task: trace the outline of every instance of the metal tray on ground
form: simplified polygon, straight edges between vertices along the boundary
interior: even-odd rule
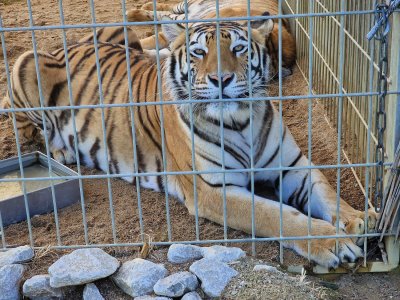
[[[30,181],[25,181],[26,191],[30,217],[41,214],[49,213],[54,211],[52,194],[51,189],[51,181],[53,181],[55,201],[58,209],[74,204],[80,200],[79,186],[78,179],[56,179],[60,176],[77,176],[77,173],[65,166],[50,158],[53,180]],[[9,182],[0,181],[0,210],[3,226],[5,226],[22,221],[27,219],[24,197],[22,186],[22,181],[17,180]],[[48,162],[47,156],[40,152],[35,152],[21,155],[25,178],[43,177],[49,177]],[[6,160],[0,161],[0,179],[5,178],[20,178],[20,167],[18,157],[14,157]]]

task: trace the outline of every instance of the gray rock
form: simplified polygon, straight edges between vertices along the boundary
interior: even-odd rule
[[[154,287],[154,292],[158,295],[172,297],[179,297],[187,292],[194,291],[198,286],[198,281],[196,276],[189,272],[180,272],[171,275],[162,279],[158,280]]]
[[[135,297],[134,300],[172,300],[172,298],[164,297],[152,296],[147,295],[143,296]]]
[[[28,246],[20,246],[22,247],[13,248],[4,252],[0,252],[0,268],[6,265],[20,263],[25,262],[33,258],[34,254],[34,252],[32,248]]]
[[[50,275],[37,275],[25,281],[23,285],[23,295],[28,298],[33,299],[47,300],[54,299],[63,299],[63,290],[60,288],[54,288],[50,286]]]
[[[79,249],[74,251],[69,254],[62,257],[50,266],[48,270],[50,277],[50,285],[53,287],[59,287],[84,284],[95,281],[95,280],[107,277],[116,272],[120,264],[118,260],[109,255],[99,248],[90,248],[86,249]]]
[[[22,298],[19,291],[20,287],[20,283],[22,279],[24,271],[24,266],[19,264],[14,264],[10,265],[7,265],[0,268],[0,300],[16,300]]]
[[[168,261],[172,263],[184,263],[195,260],[200,259],[203,257],[202,250],[202,248],[194,245],[178,244],[174,244],[169,247],[167,258],[168,256]]]
[[[266,265],[255,265],[253,269],[253,271],[264,271],[272,273],[283,273],[276,268],[277,267]]]
[[[136,259],[123,263],[123,264],[116,274],[112,276],[112,279],[124,292],[133,297],[143,296],[149,294],[153,292],[153,288],[156,283],[159,279],[164,278],[168,273],[164,266],[160,264],[156,264],[152,262],[143,259],[137,258]]]
[[[202,250],[203,256],[204,258],[213,259],[228,263],[239,259],[246,256],[246,254],[242,249],[235,247],[228,247],[217,245],[213,245],[215,246],[207,247],[203,247]]]
[[[104,300],[104,299],[100,293],[96,285],[92,283],[88,283],[90,284],[86,284],[86,285],[83,292],[83,300]]]
[[[238,272],[219,260],[204,258],[200,260],[193,263],[190,267],[190,271],[196,275],[200,279],[202,288],[205,293],[210,297],[219,297],[222,292],[231,279],[238,274]]]
[[[183,300],[202,300],[202,299],[198,293],[196,292],[191,292],[186,294],[180,299]]]

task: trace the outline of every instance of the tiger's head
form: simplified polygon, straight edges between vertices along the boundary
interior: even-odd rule
[[[203,101],[193,104],[193,113],[200,114],[216,119],[220,119],[220,108],[222,104],[224,118],[231,119],[237,118],[244,114],[249,115],[249,101],[229,101],[225,99],[246,98],[250,96],[249,81],[251,82],[252,96],[259,97],[266,94],[266,85],[270,78],[270,58],[265,47],[265,42],[273,28],[273,21],[269,19],[251,23],[251,50],[248,42],[249,37],[247,25],[241,25],[235,22],[221,22],[219,28],[220,59],[218,59],[218,41],[217,37],[218,31],[215,23],[202,23],[192,26],[188,31],[188,48],[186,42],[185,27],[178,24],[163,24],[163,31],[172,42],[171,47],[171,54],[166,63],[167,84],[174,98],[181,100],[189,100],[189,89],[191,89],[191,96],[193,100],[219,99],[220,91],[225,101],[221,103],[213,102],[208,103]],[[183,112],[189,113],[189,105],[185,104],[177,106]],[[251,68],[249,73],[249,52],[250,50]],[[188,65],[187,53],[189,53],[190,62]],[[219,71],[218,60],[220,67],[220,78]]]

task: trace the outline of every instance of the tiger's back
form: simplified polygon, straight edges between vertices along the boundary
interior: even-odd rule
[[[99,74],[96,63],[95,47],[90,43],[81,43],[68,47],[72,101],[73,106],[89,106],[89,108],[74,109],[74,119],[70,109],[45,112],[46,124],[51,151],[57,160],[68,163],[76,162],[74,142],[73,120],[76,124],[80,161],[85,165],[114,173],[129,174],[134,173],[132,133],[131,124],[132,116],[130,107],[118,107],[118,105],[129,103],[126,50],[123,46],[105,43],[98,43]],[[161,171],[160,140],[160,127],[157,123],[158,115],[156,105],[132,107],[133,117],[137,120],[136,124],[137,150],[139,159],[138,172],[154,172]],[[60,49],[50,53],[38,51],[38,59],[42,91],[43,107],[69,107],[70,103],[64,51]],[[137,102],[158,101],[157,82],[157,68],[155,60],[135,49],[129,48],[131,78],[133,94],[132,100]],[[35,66],[34,53],[30,51],[22,55],[16,62],[13,72],[13,97],[15,107],[41,107]],[[26,119],[25,113],[19,113],[18,129],[23,132],[25,125],[32,122],[40,128],[43,123],[40,111],[31,111]],[[158,178],[152,175],[143,180],[142,186],[162,191]],[[100,104],[116,106],[101,109],[93,107]],[[99,89],[98,74],[100,75],[102,90]],[[131,183],[133,176],[123,177]],[[103,123],[106,131],[103,136]]]

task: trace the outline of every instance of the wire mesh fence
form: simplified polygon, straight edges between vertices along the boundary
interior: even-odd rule
[[[168,245],[175,242],[199,244],[222,243],[252,243],[252,249],[255,254],[255,242],[308,240],[308,258],[312,240],[332,238],[332,235],[313,235],[311,201],[307,205],[307,234],[291,236],[284,232],[283,210],[285,205],[283,183],[287,171],[307,171],[307,198],[312,200],[313,170],[335,170],[337,175],[335,212],[340,215],[341,173],[348,168],[354,171],[354,181],[362,186],[365,195],[363,203],[366,224],[368,213],[368,204],[372,197],[374,174],[379,162],[375,161],[374,145],[377,141],[376,125],[373,116],[377,108],[375,100],[379,94],[375,83],[378,69],[375,41],[369,41],[364,37],[374,23],[375,1],[310,1],[288,0],[271,1],[269,15],[253,15],[252,10],[257,1],[245,1],[241,13],[235,16],[220,15],[220,10],[230,4],[226,1],[210,1],[210,10],[215,12],[215,17],[207,17],[205,13],[192,14],[191,5],[197,1],[186,1],[181,4],[182,13],[175,19],[164,20],[157,17],[157,1],[153,1],[154,21],[127,22],[127,5],[124,0],[120,2],[121,14],[113,23],[97,22],[95,4],[93,0],[88,1],[91,19],[89,24],[66,24],[64,13],[64,1],[58,0],[59,21],[57,25],[36,25],[38,20],[34,20],[31,0],[27,0],[26,7],[29,18],[29,26],[5,26],[0,22],[0,30],[6,81],[10,104],[10,108],[1,108],[0,113],[7,113],[11,116],[19,164],[20,178],[0,178],[0,184],[15,182],[21,183],[27,218],[26,225],[31,246],[37,247],[32,229],[29,196],[26,187],[30,182],[51,180],[50,189],[52,199],[56,238],[55,248],[104,247],[109,246],[142,246],[144,241],[119,241],[117,229],[118,216],[114,210],[116,200],[111,180],[115,178],[128,178],[135,183],[137,211],[140,236],[144,237],[147,232],[143,219],[142,201],[144,188],[142,183],[149,178],[161,178],[160,187],[165,193],[166,240],[154,240],[153,245]],[[181,24],[185,29],[184,43],[187,49],[191,46],[189,31],[195,24],[214,23],[216,27],[217,78],[221,78],[223,68],[222,61],[220,27],[225,22],[241,22],[247,26],[248,37],[245,47],[251,50],[251,22],[273,20],[277,29],[277,96],[253,94],[252,69],[252,52],[247,51],[248,95],[227,99],[223,92],[223,80],[217,80],[219,91],[216,97],[200,99],[192,94],[192,88],[188,89],[188,99],[167,99],[162,88],[167,84],[163,78],[164,58],[157,54],[154,58],[154,71],[157,75],[155,84],[157,93],[152,100],[141,101],[135,98],[136,92],[131,73],[132,53],[128,47],[124,48],[124,63],[126,67],[127,89],[123,101],[110,102],[106,100],[108,92],[103,83],[104,77],[102,66],[100,28],[123,26],[124,46],[129,44],[129,27],[149,25],[154,27],[156,54],[161,51],[159,36],[161,24]],[[23,107],[15,105],[14,97],[16,90],[12,83],[8,52],[9,45],[6,35],[15,32],[29,32],[31,36],[38,90],[38,105]],[[43,78],[38,51],[36,34],[48,30],[61,30],[62,47],[65,57],[66,86],[68,98],[60,105],[49,106],[42,88],[48,78]],[[93,32],[94,58],[93,76],[96,104],[78,104],[72,81],[74,74],[70,68],[71,50],[67,37],[67,31],[76,29],[87,29]],[[23,153],[18,132],[18,112],[40,117],[49,169],[46,177],[27,178],[24,174],[24,168],[21,157]],[[307,122],[307,165],[296,166],[285,163],[284,137],[286,129],[283,124],[283,102],[292,100],[306,100],[308,104],[307,116],[303,121]],[[78,179],[84,243],[65,244],[62,239],[62,232],[53,181],[62,179]],[[215,103],[219,105],[217,123],[220,149],[219,168],[198,168],[197,137],[194,106],[200,103]],[[189,146],[191,150],[190,167],[178,170],[170,168],[164,123],[170,116],[165,114],[165,107],[181,106],[183,100],[188,107],[189,121],[188,126]],[[262,166],[255,161],[255,105],[260,101],[275,104],[278,112],[279,128],[277,159],[273,166]],[[111,243],[90,242],[84,179],[102,179],[106,180],[112,238]],[[51,167],[52,146],[50,141],[48,113],[58,116],[64,112],[69,112],[71,117],[71,144],[76,160],[77,176],[54,176]],[[248,117],[249,131],[248,147],[245,151],[249,161],[239,167],[231,168],[226,160],[232,146],[225,137],[230,134],[224,123],[223,102],[248,103],[250,113]],[[278,174],[276,181],[280,187],[277,196],[279,208],[279,233],[273,237],[260,237],[257,233],[257,196],[255,192],[259,172]],[[100,125],[103,160],[107,162],[103,168],[104,174],[91,174],[81,168],[84,163],[80,154],[80,122],[75,116],[82,110],[100,110]],[[193,185],[192,189],[195,235],[193,239],[183,241],[174,235],[171,224],[170,200],[175,195],[170,190],[176,176],[191,176]],[[222,214],[223,238],[201,239],[200,231],[201,213],[198,184],[202,176],[219,175],[222,192],[219,198]],[[230,238],[228,232],[228,209],[227,190],[232,183],[228,180],[232,174],[236,176],[247,174],[251,206],[249,236],[238,238]],[[335,126],[338,138],[336,164],[313,164],[313,107],[318,100],[326,109],[327,119]],[[137,111],[156,106],[160,125],[159,131],[161,160],[155,170],[144,170],[140,167],[143,156],[137,146],[138,127],[141,121]],[[109,138],[110,128],[107,120],[111,110],[125,109],[130,123],[129,129],[132,140],[126,142],[132,150],[131,157],[132,167],[118,170],[111,162]],[[285,45],[282,37],[284,20],[289,20],[292,33],[295,37],[297,50],[297,65],[308,82],[308,93],[300,95],[285,95],[285,82],[291,78],[284,78],[283,58]],[[372,237],[380,235],[366,231],[362,234],[343,234],[337,217],[335,238],[350,237]],[[3,248],[8,248],[7,232],[0,221]],[[387,95],[399,97],[399,86],[392,86]],[[391,66],[391,72],[400,72],[400,64]],[[395,136],[386,136],[386,141],[395,144]],[[185,59],[189,66],[192,58],[187,50]],[[396,111],[387,111],[398,123]],[[189,85],[193,84],[190,70],[187,74]],[[363,245],[364,254],[368,252],[366,239]],[[279,258],[283,262],[283,249],[281,245]],[[390,165],[391,161],[387,160],[384,165]]]

